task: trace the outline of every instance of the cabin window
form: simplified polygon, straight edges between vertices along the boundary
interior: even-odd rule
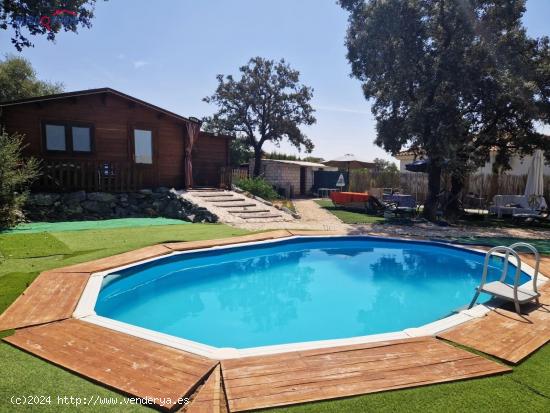
[[[67,151],[66,140],[66,135],[65,126],[59,125],[49,124],[45,125],[46,145],[46,149],[49,151]]]
[[[72,147],[73,151],[78,152],[91,152],[91,129],[88,127],[76,126],[71,127],[72,141]]]
[[[152,164],[153,160],[152,135],[152,131],[139,129],[134,129],[134,148],[135,162],[141,164]]]
[[[44,144],[46,151],[61,152],[67,153],[82,154],[92,153],[93,149],[93,125],[71,122],[44,122],[43,127]]]

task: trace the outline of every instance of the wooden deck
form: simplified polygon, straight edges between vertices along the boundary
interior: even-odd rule
[[[336,398],[477,377],[507,372],[509,368],[449,345],[430,337],[417,338],[299,352],[286,353],[278,355],[251,357],[222,361],[222,372],[230,411],[240,411]]]
[[[188,406],[185,406],[182,410],[188,413],[222,413],[227,411],[227,407],[221,381],[221,372],[219,364],[210,375],[195,397]]]
[[[534,304],[521,306],[526,313],[521,317],[515,313],[512,306],[508,306],[504,309],[497,309],[489,313],[484,317],[470,321],[457,327],[438,335],[439,337],[483,352],[515,364],[522,360],[550,341],[550,286],[546,285],[542,290],[541,307]]]
[[[171,409],[178,405],[178,399],[188,396],[200,382],[216,365],[217,361],[212,360],[107,329],[85,322],[72,319],[18,330],[15,334],[3,339],[13,345],[83,376],[132,396],[144,398],[153,398],[159,407]]]
[[[41,273],[35,280],[0,317],[0,331],[45,323],[70,318],[78,302],[90,275],[89,273],[50,272]]]

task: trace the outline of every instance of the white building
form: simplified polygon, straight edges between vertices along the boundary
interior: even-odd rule
[[[510,163],[511,169],[506,171],[506,174],[519,176],[523,175],[527,175],[529,167],[531,163],[532,157],[530,154],[523,157],[515,156],[512,158]],[[407,172],[405,165],[412,163],[415,159],[414,153],[408,151],[404,151],[394,156],[399,160],[401,172]],[[491,153],[490,157],[490,161],[476,171],[474,175],[480,174],[489,175],[493,173],[492,168],[496,157],[496,153]],[[544,175],[550,175],[550,161],[546,159],[544,171]]]
[[[314,172],[319,170],[332,171],[337,171],[338,168],[326,166],[322,164],[302,161],[264,159],[263,159],[262,158],[261,169],[261,175],[270,183],[279,189],[283,189],[288,197],[310,194],[314,183]],[[252,176],[255,162],[251,159],[249,165],[250,176]]]

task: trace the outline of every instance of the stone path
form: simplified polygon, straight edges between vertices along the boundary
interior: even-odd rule
[[[253,223],[249,222],[236,224],[238,227],[252,231],[256,231],[270,229],[300,229],[315,230],[349,232],[353,230],[352,226],[345,224],[332,214],[319,206],[317,203],[310,199],[295,199],[293,202],[297,212],[302,218],[285,222],[275,222]]]

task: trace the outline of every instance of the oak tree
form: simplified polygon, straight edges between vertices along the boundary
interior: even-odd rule
[[[300,73],[293,69],[283,60],[277,62],[259,57],[255,57],[239,69],[241,76],[237,79],[230,75],[217,75],[218,85],[215,93],[203,100],[217,106],[219,110],[211,117],[205,119],[208,129],[238,136],[254,151],[254,176],[260,176],[261,170],[262,146],[269,141],[276,145],[285,139],[299,149],[304,148],[309,154],[314,147],[313,142],[300,130],[300,126],[315,124],[314,110],[310,104],[312,97],[313,89],[300,83]]]

